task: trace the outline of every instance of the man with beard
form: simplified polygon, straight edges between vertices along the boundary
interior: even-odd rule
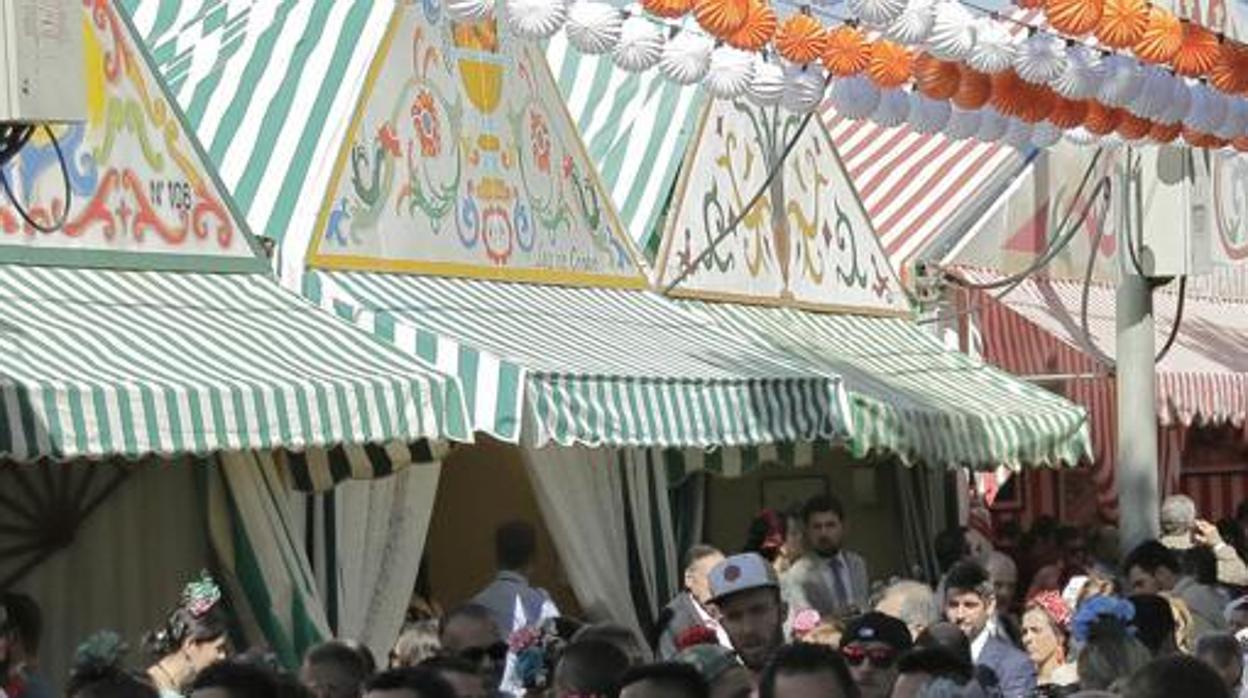
[[[1035,668],[1027,655],[1007,641],[993,635],[987,631],[988,620],[996,611],[995,590],[988,572],[976,562],[964,561],[953,566],[945,577],[945,614],[948,621],[956,625],[970,641],[971,658],[976,667],[986,667],[994,674],[1005,698],[1023,698],[1030,695],[1036,684]]]
[[[804,506],[802,518],[807,548],[807,554],[792,566],[784,578],[784,599],[795,609],[812,608],[822,616],[846,616],[865,609],[870,591],[868,569],[862,557],[842,548],[847,523],[841,502],[833,496],[815,496]]]
[[[772,566],[758,553],[744,553],[727,558],[713,568],[710,575],[711,603],[716,610],[720,622],[742,662],[756,676],[764,669],[773,655],[785,642],[783,624],[787,614],[787,608],[780,595],[779,584]]]
[[[898,677],[897,660],[901,654],[910,650],[913,645],[909,629],[902,621],[878,612],[868,612],[851,622],[842,637],[840,651],[858,688],[862,698],[888,698]]]

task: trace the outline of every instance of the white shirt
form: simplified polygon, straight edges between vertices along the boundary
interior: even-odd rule
[[[693,603],[694,608],[701,624],[711,628],[715,631],[718,643],[722,646],[729,649],[733,649],[733,645],[726,631],[722,626],[703,606],[703,605],[690,595],[690,599]]]
[[[991,635],[985,627],[971,643],[970,649],[973,663],[977,664],[982,653]]]

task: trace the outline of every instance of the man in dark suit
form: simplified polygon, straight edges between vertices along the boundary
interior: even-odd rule
[[[703,626],[715,631],[721,645],[730,648],[730,643],[726,634],[714,618],[707,606],[711,594],[709,580],[710,571],[725,558],[721,551],[709,545],[697,544],[686,553],[683,580],[684,590],[675,596],[660,614],[657,625],[660,632],[657,645],[658,656],[665,661],[672,658],[682,649],[676,645],[679,637],[692,627]]]
[[[790,568],[783,578],[784,597],[790,608],[797,610],[810,608],[825,616],[842,616],[851,615],[866,609],[869,592],[869,577],[866,564],[862,557],[843,548],[847,522],[841,502],[833,496],[815,496],[803,507],[802,518],[808,553]]]
[[[945,577],[945,613],[947,620],[957,625],[970,641],[972,660],[978,668],[988,669],[995,675],[1004,698],[1026,698],[1036,686],[1035,668],[1027,655],[1004,639],[987,632],[988,621],[996,612],[995,592],[989,573],[977,562],[963,561],[954,565]]]

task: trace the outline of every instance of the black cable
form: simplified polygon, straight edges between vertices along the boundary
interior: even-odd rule
[[[1133,169],[1131,154],[1131,148],[1127,148],[1127,154],[1125,176],[1127,183],[1124,195],[1124,217],[1125,243],[1128,253],[1128,258],[1137,275],[1142,276],[1147,276],[1143,270],[1135,244],[1137,237],[1142,243],[1143,219],[1142,186],[1138,181],[1133,187]]]
[[[1115,361],[1100,350],[1096,345],[1089,330],[1088,311],[1092,277],[1099,248],[1105,232],[1104,219],[1098,221],[1096,233],[1089,252],[1081,293],[1080,320],[1081,333],[1078,338],[1081,345],[1086,353],[1099,361],[1112,371],[1115,366]],[[1109,179],[1103,180],[1108,183]]]
[[[66,162],[59,142],[50,126],[45,124],[41,126],[50,139],[57,155],[62,175],[65,194],[65,203],[60,220],[49,226],[45,226],[35,221],[28,211],[22,205],[14,194],[7,176],[0,165],[0,184],[20,216],[30,227],[39,232],[46,233],[54,233],[62,229],[68,220],[73,197],[68,166]],[[27,126],[25,138],[22,143],[23,147],[34,131],[34,126]],[[21,146],[16,150],[20,151]]]
[[[1155,358],[1154,364],[1160,363],[1168,353],[1176,341],[1182,322],[1184,310],[1187,281],[1187,275],[1180,276],[1178,293],[1179,295],[1174,322],[1171,328],[1167,339],[1164,345]]]

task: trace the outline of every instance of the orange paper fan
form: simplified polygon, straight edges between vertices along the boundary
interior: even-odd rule
[[[774,10],[763,0],[750,0],[747,17],[742,26],[724,39],[726,43],[736,48],[748,51],[758,51],[765,47],[777,33],[777,17]]]
[[[991,104],[1003,115],[1018,118],[1025,108],[1025,102],[1030,97],[1029,83],[1025,82],[1011,69],[990,75],[992,92],[991,97]]]
[[[1101,17],[1094,34],[1100,42],[1111,48],[1128,48],[1133,46],[1142,38],[1149,23],[1149,6],[1147,0],[1103,0]]]
[[[960,70],[959,85],[952,99],[953,104],[964,110],[974,110],[982,108],[989,102],[992,92],[992,85],[990,76],[972,69],[962,64]]]
[[[749,13],[750,0],[695,0],[693,8],[694,15],[701,27],[716,38],[725,39],[743,26]]]
[[[857,29],[848,25],[841,25],[827,33],[822,60],[829,72],[842,77],[849,76],[862,72],[867,66],[870,59],[869,46],[863,34]]]
[[[918,90],[927,97],[940,100],[952,98],[957,92],[961,81],[961,69],[959,63],[938,59],[925,52],[916,57],[914,61],[913,72]]]
[[[1192,130],[1185,127],[1182,130],[1182,135],[1184,140],[1193,147],[1201,148],[1218,149],[1225,147],[1228,141],[1211,134]]]
[[[1184,31],[1182,22],[1171,12],[1154,4],[1149,10],[1148,23],[1140,39],[1133,45],[1133,52],[1143,61],[1156,64],[1167,63],[1173,59],[1183,45]]]
[[[1046,86],[1039,86],[1027,82],[1022,109],[1018,115],[1019,120],[1033,124],[1045,120],[1052,112],[1059,97],[1054,91]]]
[[[1044,6],[1044,0],[1015,0],[1014,4],[1020,8],[1029,9],[1037,9]]]
[[[818,59],[823,55],[828,41],[827,35],[821,23],[809,14],[799,13],[788,18],[780,26],[774,40],[774,45],[781,56],[793,63],[803,65]]]
[[[1073,100],[1058,96],[1054,106],[1046,119],[1055,126],[1061,129],[1072,129],[1083,124],[1089,109],[1089,104],[1087,100]]]
[[[1190,77],[1204,76],[1212,70],[1221,55],[1220,42],[1213,32],[1193,22],[1183,22],[1183,39],[1181,47],[1172,60],[1172,66],[1178,74]]]
[[[642,0],[641,4],[644,10],[651,14],[661,17],[670,18],[677,18],[686,14],[693,8],[694,0]]]
[[[1142,138],[1149,134],[1153,126],[1153,122],[1145,118],[1140,117],[1126,110],[1123,110],[1120,122],[1116,128],[1117,133],[1127,140],[1134,140]]]
[[[1149,138],[1160,143],[1170,143],[1177,139],[1181,132],[1183,127],[1181,121],[1170,124],[1154,123],[1148,134]]]
[[[1106,135],[1114,131],[1123,118],[1124,111],[1120,109],[1107,107],[1096,101],[1088,101],[1088,112],[1083,124],[1086,130],[1097,135]]]
[[[1228,94],[1235,94],[1248,90],[1248,48],[1239,43],[1228,40],[1221,44],[1217,61],[1209,73],[1210,84],[1217,89]]]
[[[1235,149],[1241,152],[1248,152],[1248,136],[1235,138],[1232,142],[1232,144]]]
[[[883,88],[894,88],[899,87],[909,81],[912,75],[914,58],[912,52],[904,46],[888,40],[880,40],[871,44],[869,48],[870,59],[866,71],[867,75],[878,85]]]
[[[1045,5],[1046,16],[1051,26],[1059,31],[1070,35],[1079,36],[1086,34],[1096,29],[1101,19],[1103,10],[1103,0],[1046,0]]]

